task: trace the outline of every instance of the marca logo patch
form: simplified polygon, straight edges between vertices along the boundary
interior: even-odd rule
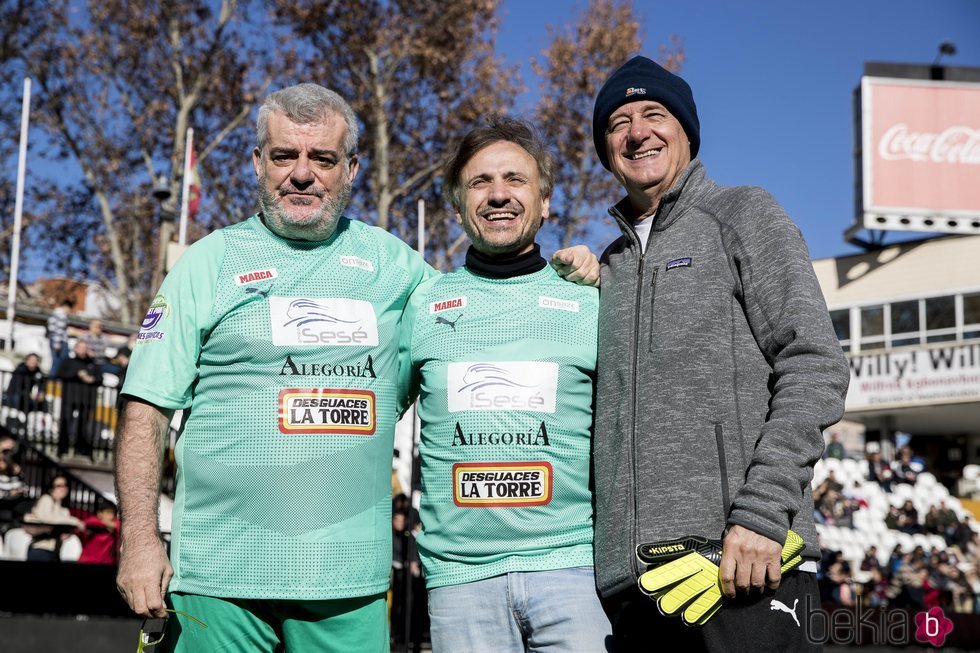
[[[666,270],[671,270],[684,267],[691,267],[692,263],[692,258],[688,257],[676,259],[668,262],[666,266]]]
[[[371,261],[355,256],[349,255],[347,256],[341,256],[339,260],[341,265],[351,267],[356,267],[369,272],[374,272],[374,266]]]
[[[549,462],[536,462],[492,463],[455,463],[452,469],[455,505],[459,507],[520,507],[546,505],[552,499],[553,469]]]
[[[572,312],[579,312],[580,309],[578,301],[566,300],[543,296],[539,296],[538,301],[538,307],[547,308]]]
[[[258,270],[248,272],[236,275],[235,280],[236,284],[240,286],[269,279],[278,278],[277,269],[271,268],[270,269]]]
[[[643,87],[629,87],[626,91],[625,95],[628,97],[639,94],[646,94],[646,89]]]
[[[463,308],[467,306],[467,296],[460,296],[462,297],[451,298],[430,303],[430,314],[435,314],[443,311]]]
[[[372,304],[366,301],[341,298],[305,298],[269,297],[271,327],[273,344],[277,346],[378,346],[377,320]]]
[[[290,388],[281,390],[279,394],[279,431],[285,434],[295,434],[299,433],[316,434],[342,433],[360,435],[371,435],[375,433],[376,425],[376,397],[372,391],[327,388],[321,389],[317,388],[311,389]]]
[[[449,412],[482,410],[528,411],[550,413],[555,413],[558,373],[558,364],[549,362],[478,362],[450,363],[447,367],[447,403]]]

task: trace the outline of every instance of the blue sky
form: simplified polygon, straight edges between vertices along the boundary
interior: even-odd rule
[[[680,73],[693,87],[701,124],[701,156],[709,175],[721,184],[756,184],[772,192],[801,228],[815,259],[860,251],[843,241],[843,231],[854,222],[852,155],[852,95],[867,61],[932,64],[944,39],[954,42],[959,54],[943,59],[946,65],[980,66],[980,0],[825,0],[821,2],[707,0],[666,2],[635,0],[634,7],[642,22],[645,54],[656,57],[659,46],[675,34],[682,38],[688,59]],[[505,0],[498,49],[510,63],[519,64],[527,91],[518,101],[518,110],[528,111],[536,84],[529,62],[547,46],[547,26],[571,23],[573,11],[587,5],[583,0]],[[885,242],[898,239],[892,233]]]

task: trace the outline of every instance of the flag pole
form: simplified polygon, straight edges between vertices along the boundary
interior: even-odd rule
[[[184,164],[182,180],[182,191],[179,224],[178,239],[178,244],[182,246],[186,245],[186,237],[189,206],[189,196],[191,181],[191,165],[193,142],[193,129],[189,127],[186,131],[185,152]]]
[[[16,307],[16,294],[20,253],[20,244],[22,224],[23,199],[26,171],[26,159],[29,121],[31,86],[31,78],[24,78],[20,140],[14,214],[14,225],[12,238],[10,271],[8,283],[7,320],[8,325],[5,351],[10,352],[13,347],[14,323]]]

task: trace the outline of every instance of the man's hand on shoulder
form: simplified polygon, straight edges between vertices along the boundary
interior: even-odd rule
[[[597,258],[586,245],[578,245],[556,251],[551,260],[551,265],[565,280],[581,285],[600,287],[600,266]]]
[[[162,618],[166,616],[166,605],[164,599],[173,571],[162,542],[156,538],[152,541],[129,545],[125,544],[120,549],[120,561],[116,580],[118,589],[131,609],[140,616]]]
[[[733,525],[724,537],[722,558],[719,567],[723,591],[727,597],[734,598],[737,592],[746,593],[752,590],[761,592],[764,588],[777,589],[781,580],[781,560],[782,544],[739,525]]]

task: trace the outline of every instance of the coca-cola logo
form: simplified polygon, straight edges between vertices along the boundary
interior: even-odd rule
[[[911,131],[906,123],[898,123],[886,130],[878,145],[878,154],[882,159],[892,161],[899,160],[959,164],[980,164],[980,130],[964,126],[952,126],[939,133],[919,132]]]

